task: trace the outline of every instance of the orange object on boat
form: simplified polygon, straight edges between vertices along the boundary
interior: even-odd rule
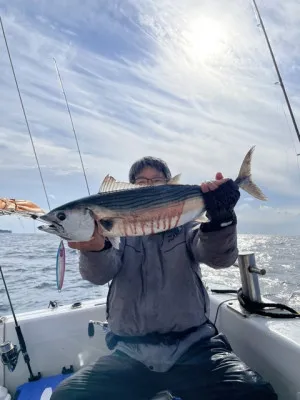
[[[42,215],[46,212],[39,207],[39,206],[32,202],[28,200],[21,200],[4,198],[0,198],[0,215],[16,214],[20,214],[24,216],[29,216],[29,217]]]

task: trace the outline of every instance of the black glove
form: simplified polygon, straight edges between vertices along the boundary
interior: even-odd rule
[[[201,231],[206,232],[214,231],[219,230],[227,226],[237,224],[237,220],[234,208],[240,197],[239,186],[231,179],[224,183],[215,190],[204,193],[203,194],[207,215],[211,222],[201,224]]]

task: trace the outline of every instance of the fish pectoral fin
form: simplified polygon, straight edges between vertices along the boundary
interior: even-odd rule
[[[171,178],[171,180],[167,183],[171,185],[174,184],[179,184],[181,176],[181,173]]]
[[[194,220],[197,222],[202,223],[206,223],[210,222],[209,218],[205,215],[207,214],[205,213],[203,214],[199,217]]]
[[[111,231],[114,225],[114,219],[112,218],[108,218],[106,219],[102,219],[98,220],[98,222],[105,231]]]
[[[100,187],[99,192],[100,193],[110,192],[124,190],[132,189],[136,189],[137,185],[125,182],[120,182],[116,181],[116,179],[109,175],[107,175],[104,179]]]
[[[120,237],[109,237],[108,239],[114,248],[118,250],[120,246]]]
[[[206,223],[210,222],[210,219],[206,216],[206,212],[202,214],[202,215],[192,221],[198,222],[196,223],[199,223],[192,228],[192,230],[194,230],[199,229],[200,225],[199,224]]]

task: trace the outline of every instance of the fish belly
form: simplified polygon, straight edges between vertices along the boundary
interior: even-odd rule
[[[141,210],[137,212],[131,212],[105,220],[110,222],[110,229],[104,229],[103,234],[108,237],[114,237],[118,236],[122,237],[135,236],[142,236],[154,234],[169,230],[187,223],[198,218],[204,212],[204,204],[202,198],[184,200],[185,201],[167,204],[163,207],[153,208]]]

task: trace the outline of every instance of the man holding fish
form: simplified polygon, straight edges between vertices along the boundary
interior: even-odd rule
[[[179,185],[178,177],[172,178],[166,162],[149,156],[135,162],[129,172],[129,184],[117,182],[111,177],[106,177],[101,187],[97,207],[92,207],[90,198],[80,202],[85,204],[79,233],[71,234],[71,223],[76,207],[73,202],[52,211],[44,219],[53,225],[39,228],[67,239],[71,248],[80,250],[80,272],[83,278],[97,285],[110,284],[107,300],[107,320],[110,329],[106,337],[106,342],[112,354],[101,358],[92,365],[83,368],[59,385],[50,400],[92,399],[115,400],[149,400],[158,392],[167,390],[183,400],[251,400],[276,400],[277,396],[269,383],[265,382],[260,375],[253,371],[234,354],[225,336],[219,332],[209,319],[209,299],[201,278],[199,263],[203,263],[215,269],[229,268],[238,257],[235,206],[240,197],[239,186],[261,200],[266,199],[259,188],[252,182],[250,171],[253,148],[246,155],[237,180],[226,179],[218,172],[215,180],[196,185]],[[88,225],[87,207],[96,226],[92,237],[91,231],[81,227]]]

